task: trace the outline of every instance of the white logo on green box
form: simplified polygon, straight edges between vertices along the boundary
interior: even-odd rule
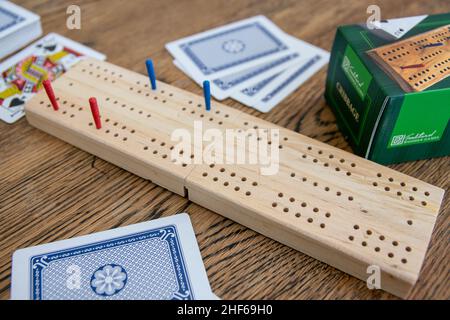
[[[449,105],[450,97],[450,90],[437,90],[433,91],[405,94],[403,102],[388,145],[389,148],[413,145],[421,143],[428,143],[440,141],[449,121],[450,117],[450,109]]]
[[[367,69],[363,64],[354,51],[350,46],[347,46],[345,52],[341,66],[344,72],[351,83],[362,100],[364,99],[372,79],[372,76]]]

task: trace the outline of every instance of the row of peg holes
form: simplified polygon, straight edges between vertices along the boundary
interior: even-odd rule
[[[160,156],[164,159],[168,157],[165,153]],[[119,122],[115,122],[114,121],[113,126],[118,126]],[[121,128],[122,130],[126,130],[126,126],[124,124]],[[111,132],[110,129],[106,129],[105,132],[107,134]],[[118,138],[119,134],[118,133],[114,133],[114,137]],[[128,139],[126,136],[122,138],[123,141],[127,141]],[[157,155],[158,151],[157,150],[153,150],[153,154]],[[112,104],[118,104],[118,100],[114,100]],[[111,122],[109,118],[108,117],[105,121],[106,123]],[[129,133],[135,133],[135,129],[131,129]],[[151,114],[147,113],[145,117],[150,118]],[[110,101],[110,97],[106,97],[105,99],[106,101]],[[127,105],[122,103],[121,107],[125,108]],[[130,111],[134,111],[135,109],[134,107],[130,107]],[[149,148],[148,146],[144,146],[144,150],[148,150]],[[137,113],[142,114],[145,112],[141,110]],[[93,126],[93,122],[89,122],[89,126]],[[187,165],[183,163],[182,166],[186,168]],[[81,111],[84,109],[80,106],[79,111]],[[166,144],[162,141],[161,146],[163,146]],[[113,76],[115,73],[113,70],[111,73]],[[121,78],[123,76],[120,74],[117,75]],[[98,67],[97,65],[96,69],[100,69],[99,65]],[[107,72],[109,70],[105,69],[103,71]],[[72,108],[76,105],[72,104],[71,106]],[[154,137],[151,141],[153,142],[155,141]],[[66,104],[66,101],[63,101],[63,104]],[[89,66],[93,66],[92,62]],[[84,72],[87,70],[83,69],[82,71]],[[63,110],[63,114],[67,113]],[[170,149],[171,150],[173,149],[173,145]],[[73,85],[71,82],[69,85]],[[103,80],[107,80],[106,78]],[[42,100],[41,105],[43,102]],[[92,74],[92,72],[89,73]],[[59,100],[59,98],[56,99]],[[47,106],[50,107],[50,105]]]
[[[409,55],[409,51],[408,51],[397,55],[387,59],[390,61],[392,61],[402,58],[402,57],[407,55],[408,53]]]
[[[319,159],[311,155],[308,157],[312,157],[314,163],[318,163]],[[338,159],[332,154],[328,154],[328,158],[333,161],[332,159]],[[337,172],[343,171],[340,167],[336,166],[334,170]],[[340,157],[339,162],[342,164],[346,163],[346,160]],[[331,191],[331,188],[325,185],[324,190],[327,192]],[[341,191],[337,191],[335,195],[339,197],[343,195]],[[353,201],[355,197],[351,196],[347,196],[348,201]],[[326,167],[330,167],[330,164],[327,162],[323,162],[323,166]],[[304,153],[302,156],[303,159],[307,159],[309,154]],[[308,177],[302,177],[301,181],[306,182],[308,181]],[[295,178],[296,177],[296,173],[292,172],[289,177]],[[320,155],[324,154],[324,152],[320,149],[316,151]],[[318,187],[320,183],[316,182],[312,183],[314,187]],[[356,164],[352,162],[350,165],[352,168],[356,168]],[[311,151],[313,150],[312,146],[308,146],[306,150]],[[352,175],[351,171],[347,171],[345,175],[350,176]]]
[[[111,71],[110,73],[112,76],[116,76],[120,78],[121,78],[124,76],[120,73],[116,73],[115,71]],[[95,64],[91,63],[88,65],[91,67],[95,67],[96,70],[101,70],[101,67],[99,65],[95,66],[93,65]],[[107,72],[109,72],[109,69],[105,68],[102,71],[106,73]],[[87,71],[86,69],[82,69],[82,72],[86,72]],[[91,75],[94,73],[90,72]]]
[[[235,172],[230,172],[230,177],[234,179],[238,178]],[[240,177],[240,181],[245,183],[249,180],[245,177]],[[224,187],[228,187],[231,183],[228,181],[224,181],[223,184]],[[233,190],[237,192],[241,190],[241,186],[235,186]],[[283,212],[288,214],[289,210],[289,207],[284,207]],[[307,203],[302,201],[301,205],[303,208],[307,207]],[[247,190],[245,193],[246,196],[251,196],[251,191]],[[254,181],[253,180],[252,185],[254,187],[258,186],[258,182]],[[294,216],[300,219],[301,215],[298,211]],[[226,170],[225,168],[221,168],[218,170],[223,174]],[[214,182],[218,182],[219,178],[216,176],[214,176],[213,179]],[[203,171],[202,176],[206,178],[209,174]],[[273,202],[272,205],[274,208],[278,206],[278,202]],[[310,217],[306,220],[311,223],[315,220]],[[313,208],[313,212],[318,213],[320,209],[316,208]],[[295,202],[295,198],[291,197],[289,199],[290,202]],[[328,219],[331,215],[328,211],[325,215]],[[320,227],[325,229],[325,224],[321,222]],[[281,198],[284,196],[281,192],[277,195]],[[214,168],[215,165],[211,163],[210,168]]]
[[[391,243],[393,247],[397,247],[399,246],[399,242],[395,240],[394,239]],[[388,250],[387,256],[390,258],[394,258],[394,253]],[[366,235],[370,237],[373,233],[370,229],[366,229]],[[404,248],[407,253],[409,253],[412,251],[412,247],[407,246]],[[365,239],[360,244],[364,247],[368,247],[368,243]],[[377,238],[381,241],[385,241],[386,239],[384,235],[381,235]],[[375,246],[374,249],[375,252],[381,252],[381,248],[379,246]],[[351,235],[347,238],[352,242],[355,240],[355,236]],[[354,230],[358,230],[360,229],[359,225],[355,224],[353,227]],[[407,259],[402,257],[401,261],[404,265],[405,264],[407,263]]]
[[[444,36],[435,40],[437,41],[435,42],[441,42],[450,40],[450,36]]]
[[[450,71],[450,66],[449,66],[447,67],[446,67],[440,70],[440,73],[443,74],[447,72],[448,71]]]
[[[384,189],[386,192],[390,192],[391,191],[391,187],[387,186],[385,186]],[[419,191],[417,187],[414,186],[410,189],[414,192],[418,192]],[[400,182],[400,184],[399,185],[404,188],[406,188],[407,184],[404,182]],[[373,183],[372,181],[372,186],[377,187],[379,186],[379,183],[375,181]],[[396,195],[400,197],[404,194],[400,191],[397,191],[396,194]],[[424,195],[427,197],[429,197],[430,196],[430,192],[426,191],[424,191]],[[395,181],[392,177],[389,177],[388,180],[391,184],[392,183]],[[416,199],[412,196],[407,197],[410,201],[414,201]],[[422,206],[426,206],[427,204],[427,202],[425,201],[421,201]],[[381,173],[377,173],[377,177],[380,178],[384,177],[383,176]]]
[[[186,107],[182,107],[182,111],[190,112],[190,114],[196,114],[196,110],[190,110]],[[205,107],[201,103],[197,103],[197,108],[203,108]],[[187,103],[189,105],[193,105],[195,101],[191,100],[188,100]],[[215,109],[214,114],[218,115],[221,114],[221,110],[216,110]],[[207,114],[201,112],[199,116],[201,117],[199,118],[204,118]],[[142,94],[144,92],[140,89],[136,91],[138,94]],[[214,118],[210,116],[208,119],[210,122],[214,121]],[[166,93],[165,89],[160,91],[161,95]],[[158,96],[153,96],[154,101],[155,100],[159,100]],[[227,114],[224,114],[224,118],[229,118],[229,114],[225,113]],[[223,121],[219,120],[217,124],[222,125]],[[138,85],[142,85],[140,81],[136,81],[137,86]],[[147,88],[150,86],[146,83],[143,87]],[[145,96],[149,97],[151,93],[147,92]],[[130,91],[133,91],[134,89],[133,87],[129,87]],[[161,103],[165,103],[167,102],[164,98]],[[167,94],[171,97],[173,96],[173,93],[171,93]],[[213,113],[211,110],[211,114]]]
[[[185,107],[182,107],[182,111],[190,111],[191,114],[196,114],[195,110],[189,110]],[[136,91],[138,94],[142,94],[144,92],[140,89]],[[222,112],[219,110],[214,111],[214,113],[218,115]],[[187,102],[190,106],[191,105],[195,103],[191,100]],[[137,80],[139,81],[135,81],[136,85],[141,85],[141,81]],[[206,116],[206,114],[202,113],[200,113],[200,117],[202,118]],[[225,113],[223,118],[229,118],[229,114]],[[202,104],[198,103],[197,106],[199,108],[203,108]],[[209,117],[208,120],[212,122],[214,119],[213,117]],[[129,91],[134,91],[134,87],[129,87]],[[158,100],[158,96],[153,96],[153,100]],[[143,85],[146,89],[147,88],[149,87],[148,83]],[[166,94],[165,90],[161,90],[160,93],[162,94]],[[223,121],[218,121],[218,124],[221,125],[223,124]],[[151,95],[148,92],[144,94],[147,96],[147,97]],[[167,101],[163,99],[161,103],[166,103]],[[172,95],[173,97],[173,93],[169,93],[170,98]],[[100,67],[96,65],[96,69],[100,69]],[[108,70],[109,69],[105,69],[102,71],[107,72]],[[81,71],[86,72],[86,68]],[[248,125],[248,121],[243,124]],[[280,145],[279,149],[282,149],[282,145]],[[93,65],[91,62],[90,66],[93,67]],[[257,129],[257,126],[254,126],[255,129]],[[117,101],[113,102],[117,104]],[[121,73],[119,76],[122,77]],[[111,73],[114,75],[114,72]],[[89,73],[92,74],[92,72]],[[287,140],[287,138],[284,139]],[[269,143],[270,145],[270,140]]]
[[[196,110],[190,110],[186,107],[182,107],[182,111],[191,112],[189,113],[193,115],[196,114]],[[204,105],[200,103],[197,103],[197,108],[204,108]],[[200,118],[204,118],[207,114],[206,114],[202,112],[199,114]],[[195,101],[191,100],[188,100],[187,103],[189,105],[193,105]],[[215,110],[214,113],[218,115],[221,114],[221,110]],[[210,117],[207,119],[211,122],[214,121],[214,117]],[[136,81],[136,85],[142,85],[140,81],[138,81],[140,80]],[[137,92],[139,95],[143,92],[140,88]],[[229,114],[224,114],[224,118],[229,118]],[[162,94],[166,94],[165,90],[161,90],[160,93]],[[145,89],[146,88],[150,87],[149,86],[148,84],[144,84]],[[154,100],[158,100],[158,99],[157,95],[153,97]],[[221,125],[223,124],[223,121],[218,121],[218,124]],[[144,94],[148,97],[150,95],[148,92]],[[169,93],[169,96],[172,97],[174,93]],[[167,101],[162,99],[162,103],[166,103]],[[132,91],[135,89],[132,87],[130,87],[130,90]],[[213,113],[211,110],[211,114]]]
[[[61,113],[64,115],[68,114],[68,111],[63,109]],[[70,118],[74,118],[75,116],[75,114],[71,113],[69,114]],[[67,104],[67,101],[65,100],[61,103],[65,105]],[[42,99],[40,102],[41,106],[42,105],[45,103]],[[78,111],[82,111],[83,109],[84,108],[80,107],[79,106]],[[50,102],[48,105],[47,103],[47,108],[50,108],[51,106]],[[73,104],[70,105],[71,108],[75,108],[75,105]],[[57,97],[56,100],[59,101],[60,101],[59,97]]]
[[[331,188],[327,186],[325,186],[324,189],[326,192],[330,192],[331,190]],[[308,182],[308,178],[304,176],[301,179],[302,182]],[[319,183],[315,181],[311,184],[315,187],[319,187]],[[340,197],[341,195],[342,197],[342,192],[340,191],[336,191],[336,196]],[[352,196],[348,196],[347,199],[349,201],[353,201],[354,199],[354,197]],[[293,171],[290,175],[291,178],[296,178],[296,175]]]
[[[309,205],[305,202],[303,200],[300,204],[300,205],[303,209],[301,210],[306,210],[305,208],[309,207],[307,206]],[[287,206],[282,206],[282,205],[279,207],[285,207],[281,210],[285,213],[289,213],[289,207]],[[293,197],[286,197],[290,203],[293,203],[297,200]],[[319,208],[315,207],[311,210],[316,214],[320,212]],[[309,217],[308,216],[307,221],[309,223],[313,223],[315,218]],[[299,212],[297,212],[293,215],[297,218],[299,218],[303,215]],[[279,202],[272,202],[272,207],[274,208],[278,207]],[[284,194],[280,191],[277,196],[281,199],[284,198]],[[332,213],[326,212],[325,215],[326,218],[330,218]],[[323,230],[326,226],[325,223],[320,223],[319,225]]]
[[[195,110],[190,110],[186,107],[182,107],[181,110],[187,112],[188,112],[193,115],[197,113],[196,112]],[[220,110],[216,110],[214,111],[210,111],[211,115],[213,113],[218,115],[222,112]],[[200,118],[204,118],[207,114],[200,112]],[[210,116],[208,119],[211,122],[213,122],[215,118]],[[222,126],[223,122],[224,121],[220,120],[217,123]],[[198,109],[203,107],[202,104],[197,104]],[[229,118],[229,114],[224,114],[225,119],[226,118]],[[190,100],[188,103],[191,104],[194,102]]]
[[[440,50],[440,49],[436,51],[427,55],[428,56],[420,57],[420,59],[421,61],[425,61],[430,59],[441,54],[444,51]]]
[[[238,178],[235,172],[231,172],[230,175],[231,178],[236,179]],[[224,181],[222,186],[226,187],[230,186],[230,182],[228,181]],[[241,177],[240,180],[241,182],[245,183],[249,180],[245,177]],[[241,187],[236,185],[233,189],[237,192],[241,190]],[[215,176],[211,179],[215,182],[219,182],[219,177]],[[251,196],[251,191],[247,190],[244,194],[247,196]],[[258,186],[258,183],[254,180],[251,185],[254,187]],[[208,173],[203,171],[202,175],[204,178],[208,177]],[[218,170],[222,173],[223,173],[227,170],[225,168],[221,168]],[[210,168],[214,168],[216,164],[210,164],[209,166]]]
[[[409,44],[410,46],[419,45],[423,43],[427,43],[428,42],[428,38],[423,38],[425,39],[418,40],[413,42]]]
[[[443,31],[441,32],[433,34],[435,35],[430,36],[434,39],[441,37],[443,37],[449,34],[449,32],[447,31]],[[448,30],[450,30],[450,27],[448,27]]]
[[[402,47],[393,48],[390,50],[382,53],[384,57],[385,56],[388,55],[393,54],[399,51],[404,50],[404,46],[400,46]]]
[[[88,72],[89,75],[93,76],[97,79],[104,78],[101,80],[105,81],[109,81],[110,80],[112,84],[116,83],[116,80],[114,78],[110,79],[109,77],[103,77],[104,76],[101,74],[95,73],[92,71],[88,71],[85,69],[80,70],[84,73],[87,72]],[[105,70],[107,70],[106,68]]]
[[[145,114],[146,119],[151,117],[151,114],[149,113],[147,113],[142,110],[138,110],[138,111],[138,114],[143,115]],[[129,107],[130,112],[131,111],[133,111],[137,110],[135,107]],[[115,100],[111,103],[115,104],[119,104],[118,100]],[[128,106],[125,104],[121,104],[122,109],[123,108],[125,108]],[[105,98],[106,101],[110,101],[110,98],[108,97]]]
[[[164,159],[168,159],[168,155],[165,153],[161,153],[161,157]],[[112,126],[116,127],[120,127],[119,123],[116,121],[112,123]],[[159,153],[157,149],[152,149],[152,154],[156,155]],[[142,149],[146,151],[150,149],[149,145],[145,145]],[[165,147],[167,143],[163,142],[162,142],[158,144],[161,147]],[[119,138],[120,134],[116,132],[113,136],[116,138]],[[106,129],[104,133],[108,134],[112,131],[110,129]],[[155,143],[156,142],[156,138],[152,138],[149,142]],[[128,128],[124,125],[122,125],[120,129],[125,130]],[[132,134],[136,133],[134,129],[128,131]],[[127,141],[128,139],[126,136],[122,138],[123,141]],[[111,122],[109,118],[108,117],[105,121],[107,123]],[[170,146],[168,150],[173,150],[174,146]],[[182,163],[182,167],[186,167],[187,165],[186,163]],[[91,123],[90,121],[89,126],[93,126],[93,125],[92,121]],[[180,153],[184,152],[181,149]],[[191,155],[191,158],[193,158],[193,155]]]

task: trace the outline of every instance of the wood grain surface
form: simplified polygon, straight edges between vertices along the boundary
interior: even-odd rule
[[[220,297],[226,299],[389,299],[396,298],[386,292],[368,290],[363,282],[297,251],[256,233],[234,222],[190,202],[186,199],[95,157],[30,126],[24,118],[13,125],[0,124],[0,298],[9,299],[11,256],[16,249],[87,234],[187,211],[191,218],[213,291]],[[81,42],[106,54],[109,62],[145,74],[144,58],[153,57],[158,79],[195,93],[201,94],[201,89],[171,63],[172,58],[163,47],[167,42],[226,23],[258,14],[264,14],[289,33],[330,51],[337,25],[364,22],[367,18],[366,8],[370,4],[377,4],[381,7],[382,19],[450,11],[449,1],[321,1],[99,1],[47,1],[30,0],[15,2],[41,15],[44,33],[56,32]],[[230,99],[225,104],[345,150],[352,151],[336,127],[335,119],[323,97],[326,72],[325,68],[269,113],[265,114],[249,109]],[[407,298],[450,299],[448,238],[450,202],[446,193],[419,280]],[[449,157],[390,166],[397,170],[447,190],[449,186]],[[82,12],[82,30],[67,30],[65,23],[67,6],[73,3],[80,5]]]

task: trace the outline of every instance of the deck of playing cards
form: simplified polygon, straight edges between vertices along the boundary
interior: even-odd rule
[[[24,108],[25,102],[41,89],[43,81],[47,79],[54,80],[86,56],[93,57],[101,60],[105,60],[106,56],[81,44],[54,33],[50,33],[0,64],[0,119],[8,123],[12,123],[16,121],[24,115]]]
[[[178,40],[165,45],[174,58],[174,64],[201,86],[204,80],[209,80],[211,84],[211,93],[216,99],[221,100],[230,97],[248,106],[253,107],[262,112],[268,112],[329,61],[329,53],[312,45],[286,34],[268,19],[263,16],[256,16]]]
[[[98,299],[115,300],[217,300],[216,296],[212,293],[189,216],[184,214],[177,215],[70,239],[18,250],[13,254],[11,299],[52,300],[94,300]]]
[[[1,59],[19,49],[28,43],[37,38],[42,34],[42,30],[39,16],[27,10],[8,1],[0,1],[0,59]]]

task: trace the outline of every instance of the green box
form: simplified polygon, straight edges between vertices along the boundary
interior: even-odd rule
[[[405,92],[396,81],[383,71],[366,51],[385,45],[450,24],[450,13],[428,16],[399,39],[379,29],[370,29],[365,25],[355,25],[341,26],[337,30],[332,50],[326,85],[325,98],[335,114],[339,128],[350,143],[355,153],[370,160],[383,164],[388,164],[450,155],[450,76],[421,92]]]

